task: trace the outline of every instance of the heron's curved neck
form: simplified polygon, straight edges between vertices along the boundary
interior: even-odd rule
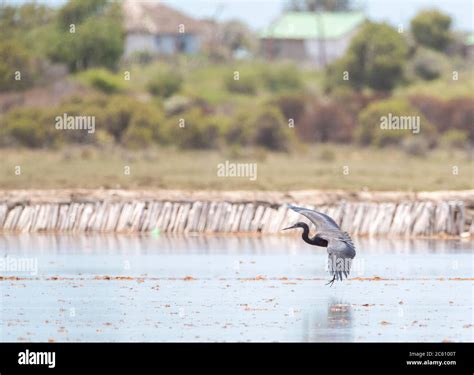
[[[302,238],[307,244],[323,247],[327,247],[328,243],[327,241],[323,239],[316,236],[312,238],[309,237],[309,229],[308,225],[304,224],[303,227],[303,231]]]

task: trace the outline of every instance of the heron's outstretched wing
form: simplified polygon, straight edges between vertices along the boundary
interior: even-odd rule
[[[334,231],[336,232],[340,232],[340,229],[336,222],[330,217],[327,215],[310,209],[289,205],[289,208],[298,213],[304,216],[310,220],[316,227],[318,233],[326,231],[330,232]]]
[[[328,253],[328,269],[331,275],[335,276],[336,280],[342,280],[343,276],[347,277],[350,270],[352,260],[356,255],[355,247],[348,233],[342,231],[334,220],[327,215],[313,210],[294,206],[288,206],[293,210],[309,219],[316,226],[317,236],[322,238],[328,241],[327,249]]]
[[[350,237],[348,233],[342,231],[338,225],[332,218],[325,214],[309,209],[294,206],[290,204],[289,208],[298,213],[306,217],[315,225],[317,234],[320,237],[328,241],[329,242],[334,241],[338,241],[342,242],[346,244],[350,247],[354,249],[354,246]]]

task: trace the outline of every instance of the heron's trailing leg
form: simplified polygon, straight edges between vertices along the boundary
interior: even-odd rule
[[[332,286],[336,278],[336,275],[334,275],[332,279],[333,280],[331,280],[327,283],[324,285],[328,285]]]

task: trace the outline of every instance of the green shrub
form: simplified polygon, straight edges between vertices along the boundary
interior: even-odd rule
[[[326,66],[323,81],[323,88],[326,93],[332,93],[337,90],[352,90],[353,87],[360,88],[363,86],[362,77],[359,77],[358,81],[353,83],[348,79],[346,78],[351,62],[350,58],[346,55],[338,59],[331,63]]]
[[[168,142],[184,149],[212,149],[218,147],[221,135],[226,127],[227,120],[222,117],[205,115],[200,108],[192,108],[192,109],[178,116],[172,118],[167,124],[168,138]]]
[[[61,143],[64,133],[55,129],[55,112],[50,110],[35,108],[21,108],[10,111],[6,114],[2,120],[4,124],[0,133],[0,144],[4,146],[11,146],[18,145],[32,148],[51,147],[55,147]]]
[[[433,80],[439,77],[449,70],[450,65],[446,57],[442,54],[433,50],[428,49],[424,48],[418,48],[416,52],[408,66],[409,73],[411,73],[420,78],[424,80]]]
[[[137,113],[146,112],[151,105],[140,102],[128,96],[122,95],[94,95],[83,98],[73,98],[67,103],[63,105],[63,111],[81,114],[95,115],[96,119],[96,126],[97,130],[104,130],[112,137],[116,143],[121,143],[124,135],[131,123],[133,116]]]
[[[91,69],[85,72],[80,74],[80,78],[88,84],[98,90],[104,93],[108,94],[117,93],[123,91],[125,85],[124,80],[120,77],[105,69],[98,68],[96,69]]]
[[[96,130],[95,137],[96,144],[100,147],[109,147],[114,145],[115,143],[113,136],[106,131],[102,129],[98,129],[100,130]]]
[[[276,68],[272,68],[264,69],[262,73],[262,77],[264,85],[269,91],[274,92],[297,90],[300,90],[303,86],[303,82],[301,77],[301,73],[297,67],[293,65],[286,65],[282,66],[277,66]]]
[[[153,129],[149,127],[143,126],[132,126],[128,128],[124,136],[123,143],[124,146],[131,149],[140,149],[148,147],[153,143]]]
[[[181,75],[177,72],[173,70],[167,70],[159,73],[151,79],[147,85],[147,89],[152,95],[160,97],[167,98],[177,93],[181,88],[183,81]]]
[[[225,87],[229,92],[246,95],[252,95],[256,94],[258,87],[258,79],[256,74],[251,72],[244,71],[240,72],[239,70],[238,79],[234,79],[237,77],[234,72],[229,72],[226,76],[224,82]]]
[[[52,61],[66,63],[71,71],[77,71],[89,69],[95,67],[104,67],[110,69],[114,69],[123,54],[124,38],[122,11],[120,3],[103,0],[98,1],[92,0],[75,0],[67,3],[60,9],[56,27],[52,34],[47,53]],[[69,29],[71,23],[76,26],[76,33],[71,33]]]
[[[112,135],[117,143],[121,143],[123,135],[129,126],[133,115],[136,111],[140,111],[142,109],[143,105],[134,100],[124,96],[113,96],[106,102],[100,115],[100,122],[108,133]]]
[[[450,16],[436,10],[425,10],[418,13],[411,21],[411,30],[415,39],[418,43],[427,47],[442,51],[445,50],[452,38],[450,30],[452,20]]]
[[[349,48],[344,56],[328,67],[328,72],[332,75],[337,75],[330,81],[334,84],[342,82],[342,72],[346,71],[349,72],[349,77],[348,84],[357,89],[368,87],[375,90],[388,91],[401,81],[403,76],[403,67],[406,61],[408,51],[407,44],[403,36],[392,27],[384,23],[379,24],[368,21],[351,41]]]
[[[13,110],[4,115],[5,127],[0,127],[0,145],[16,144],[31,147],[46,147],[59,145],[63,142],[69,143],[90,144],[100,146],[105,146],[113,144],[121,144],[131,148],[145,147],[155,143],[164,143],[168,140],[166,132],[166,124],[162,110],[159,106],[140,102],[125,96],[117,96],[93,95],[85,97],[72,97],[66,102],[51,109],[23,109]],[[55,117],[65,115],[72,116],[93,116],[95,120],[95,132],[91,133],[85,130],[69,131],[55,129]]]
[[[231,144],[239,144],[247,146],[251,146],[262,147],[270,150],[281,151],[288,151],[294,138],[294,133],[289,127],[282,114],[278,108],[269,105],[265,105],[252,111],[246,110],[237,115],[235,121],[228,129],[226,135],[227,142]]]
[[[468,144],[468,135],[467,131],[458,130],[456,129],[446,131],[441,137],[440,140],[440,144],[447,148],[464,149]]]
[[[32,86],[35,73],[34,65],[28,52],[20,45],[12,41],[0,41],[0,91],[17,90],[23,89]],[[15,80],[15,72],[21,72],[21,80]]]
[[[308,96],[300,93],[286,93],[284,94],[280,94],[276,96],[273,96],[269,103],[271,105],[278,107],[284,116],[288,120],[293,119],[296,125],[304,113],[306,105],[308,101]]]
[[[251,130],[247,125],[249,121],[249,112],[243,110],[237,113],[229,127],[226,130],[225,135],[225,139],[228,145],[232,146],[250,146],[252,138]]]
[[[60,24],[63,28],[67,28],[71,24],[77,24],[82,22],[86,19],[92,15],[96,14],[101,13],[106,5],[107,1],[105,0],[70,0],[59,9],[59,20]]]
[[[291,134],[288,125],[280,111],[276,108],[269,107],[264,109],[251,119],[249,126],[253,127],[255,129],[254,140],[255,145],[264,147],[270,150],[282,151],[286,151],[289,149]]]
[[[164,142],[163,128],[164,126],[164,117],[162,113],[155,108],[149,106],[147,107],[135,112],[131,118],[130,123],[125,132],[122,140],[122,144],[129,148],[136,149],[147,147],[155,143]]]
[[[84,130],[72,131],[62,131],[64,141],[67,143],[92,144],[97,144],[96,132],[100,130],[104,130],[103,121],[103,117],[104,109],[107,103],[107,97],[102,95],[90,95],[92,96],[78,97],[74,97],[58,106],[53,109],[55,116],[63,116],[65,113],[69,116],[93,116],[95,119],[95,133],[90,133]]]
[[[371,144],[376,146],[383,147],[389,145],[401,145],[402,141],[407,137],[423,137],[431,147],[435,141],[435,130],[432,124],[419,112],[406,101],[402,99],[389,99],[371,103],[368,107],[359,114],[358,127],[356,133],[356,137],[361,145],[367,145]],[[384,124],[393,120],[403,121],[405,125],[399,124],[399,129],[394,129],[391,123],[387,127]],[[419,133],[417,133],[415,128],[417,119],[419,119]],[[412,125],[411,129],[406,125]]]
[[[176,115],[184,112],[188,110],[195,104],[192,98],[185,96],[175,95],[164,101],[164,109],[167,115]]]

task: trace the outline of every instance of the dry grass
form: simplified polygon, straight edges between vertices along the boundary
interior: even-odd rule
[[[60,151],[0,149],[0,188],[8,189],[49,188],[144,188],[204,189],[235,190],[239,189],[254,190],[340,189],[357,191],[366,188],[373,190],[458,190],[472,188],[473,175],[472,160],[466,152],[435,150],[422,157],[414,157],[395,149],[362,149],[353,147],[324,145],[312,147],[288,154],[268,153],[261,151],[234,153],[211,151],[180,151],[172,149],[152,149],[135,152],[121,149],[68,148]],[[257,163],[257,181],[251,181],[246,177],[217,177],[217,164],[227,161],[241,163]],[[124,175],[124,166],[131,166],[131,175]],[[459,175],[453,175],[452,166],[459,166]],[[15,166],[21,166],[21,175],[15,175]],[[343,175],[343,166],[349,166],[349,175]]]

